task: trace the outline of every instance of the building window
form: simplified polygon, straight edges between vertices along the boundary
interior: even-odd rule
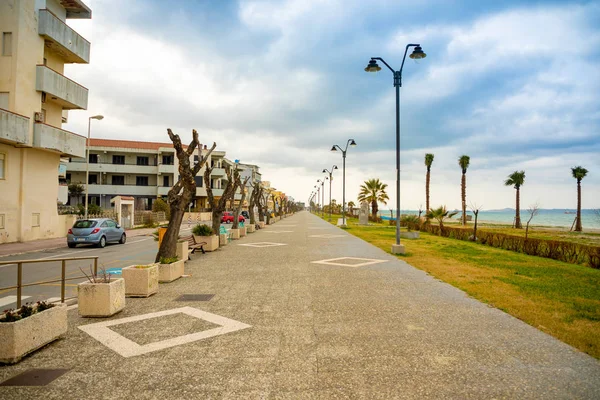
[[[122,176],[113,175],[112,178],[112,185],[123,185],[126,183],[124,178],[126,177]]]
[[[12,33],[10,32],[5,32],[3,33],[2,54],[4,56],[11,56],[12,54]]]
[[[88,178],[88,184],[98,184],[98,176],[95,174],[90,174]]]
[[[66,183],[71,183],[71,173],[66,173],[65,180],[68,182]]]
[[[32,216],[32,227],[39,227],[40,225],[40,213],[33,213]]]
[[[174,159],[172,155],[163,155],[162,158],[162,164],[167,165],[173,165],[174,161]]]
[[[5,178],[6,180],[6,154],[2,153],[0,153],[0,179],[4,180]]]
[[[202,178],[201,176],[195,176],[194,179],[197,187],[202,187],[203,183]]]
[[[170,186],[169,183],[169,176],[163,176],[163,185],[164,187],[168,187]]]
[[[148,186],[148,177],[146,176],[137,176],[136,179],[136,185],[139,186]]]
[[[124,165],[125,163],[125,156],[123,155],[113,155],[113,162],[111,163],[115,164]]]
[[[0,229],[5,229],[5,214],[0,214]]]
[[[146,156],[137,156],[137,165],[144,166],[150,165],[149,164],[149,158]]]
[[[92,163],[97,164],[98,162],[98,154],[89,154],[89,163]]]

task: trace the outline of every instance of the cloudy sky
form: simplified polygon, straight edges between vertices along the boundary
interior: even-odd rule
[[[418,63],[406,58],[401,95],[401,208],[414,210],[425,203],[425,152],[435,154],[431,183],[431,204],[459,208],[461,172],[456,160],[464,153],[472,158],[467,174],[467,201],[489,209],[514,207],[514,189],[502,185],[507,175],[518,169],[527,172],[522,194],[522,207],[538,202],[542,208],[576,208],[576,183],[569,168],[579,164],[590,170],[583,182],[583,208],[600,208],[600,6],[599,2],[536,1],[453,1],[260,0],[214,1],[86,0],[93,11],[93,20],[69,21],[70,25],[92,42],[91,64],[67,66],[66,74],[90,89],[89,110],[71,113],[65,129],[85,134],[89,115],[104,114],[104,121],[93,121],[93,137],[168,142],[167,127],[189,140],[192,127],[199,131],[202,144],[216,142],[218,149],[226,151],[229,158],[260,165],[263,178],[298,200],[306,201],[324,168],[341,167],[334,175],[333,198],[342,201],[342,154],[328,151],[334,143],[342,146],[352,137],[359,145],[348,150],[346,175],[347,201],[355,200],[362,181],[377,177],[389,185],[390,207],[395,204],[395,99],[392,75],[387,69],[372,75],[363,71],[371,56],[378,56],[399,69],[406,43],[420,43],[428,57]]]

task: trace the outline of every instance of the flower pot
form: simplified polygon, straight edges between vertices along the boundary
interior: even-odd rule
[[[152,264],[148,266],[143,266],[146,268],[138,268],[138,266],[134,265],[122,268],[122,276],[125,281],[125,295],[128,297],[148,297],[154,294],[158,291],[159,269],[157,264]]]
[[[254,233],[255,231],[255,226],[254,224],[250,224],[245,228],[247,229],[247,233]]]
[[[79,315],[83,317],[109,317],[123,310],[125,306],[125,280],[122,278],[117,278],[108,283],[95,283],[85,282],[78,284],[78,307]]]
[[[236,240],[240,239],[240,234],[239,229],[230,229],[231,237],[232,239]]]
[[[219,244],[220,246],[224,246],[228,244],[228,239],[227,234],[220,234],[219,237]]]
[[[240,227],[239,230],[240,237],[242,237],[246,236],[247,233],[246,228],[247,227]]]
[[[184,260],[184,262],[187,262],[188,258],[188,242],[186,241],[177,242],[176,253],[179,260]]]
[[[263,221],[259,221],[258,223],[261,229],[264,228],[265,224],[265,222]]]
[[[210,252],[214,251],[218,249],[220,243],[219,236],[215,235],[207,236],[198,236],[194,235],[194,237],[197,243],[205,242],[208,244],[203,245],[204,250]]]
[[[48,309],[34,314],[30,316],[14,322],[4,322],[0,323],[0,363],[5,364],[13,364],[21,360],[21,358],[66,334],[68,328],[67,317],[67,309],[66,304],[61,304]]]
[[[184,273],[184,260],[179,260],[175,262],[168,264],[159,264],[158,266],[159,270],[158,281],[162,283],[168,283],[180,278]]]

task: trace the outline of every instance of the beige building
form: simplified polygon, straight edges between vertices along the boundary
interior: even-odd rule
[[[31,240],[64,236],[72,220],[57,213],[57,201],[59,189],[58,174],[61,157],[85,157],[85,137],[60,128],[66,119],[68,110],[87,110],[88,89],[64,75],[64,64],[69,63],[89,63],[90,43],[67,25],[65,21],[70,18],[91,19],[91,10],[80,0],[1,0],[0,5],[0,111],[0,243]]]

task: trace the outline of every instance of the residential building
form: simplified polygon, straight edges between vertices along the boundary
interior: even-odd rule
[[[90,43],[66,24],[67,18],[91,19],[91,10],[80,0],[2,0],[0,6],[0,243],[31,240],[64,236],[72,219],[57,214],[57,201],[59,194],[58,176],[61,157],[84,157],[86,137],[60,129],[70,110],[86,110],[88,101],[88,89],[64,75],[64,65],[70,63],[89,63]]]

